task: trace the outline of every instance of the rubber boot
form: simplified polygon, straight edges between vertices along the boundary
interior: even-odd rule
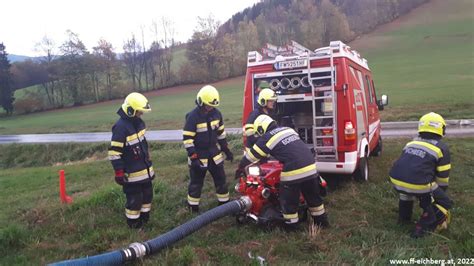
[[[135,219],[131,219],[127,218],[127,223],[129,227],[129,228],[134,229],[140,229],[143,225],[142,219],[140,218]]]
[[[300,230],[300,226],[299,223],[284,223],[283,225],[283,229],[287,232],[295,232]]]
[[[399,212],[398,223],[401,224],[410,224],[411,222],[413,210],[414,201],[411,201],[399,200]]]
[[[420,238],[424,236],[425,236],[426,232],[423,228],[418,222],[415,226],[415,228],[410,235],[413,238]]]
[[[150,212],[141,212],[140,217],[142,220],[143,225],[147,224],[149,220],[150,214]]]
[[[425,209],[416,225],[414,230],[411,234],[412,239],[413,238],[419,238],[424,236],[428,233],[433,231],[436,227],[436,216],[434,210],[432,206],[430,206]]]
[[[192,205],[188,204],[188,208],[190,209],[192,213],[199,213],[199,205]]]
[[[220,200],[218,203],[218,206],[223,205],[229,202],[230,201],[221,202]]]
[[[313,216],[314,221],[315,225],[316,225],[322,228],[326,228],[330,227],[330,225],[328,219],[327,213],[324,213],[324,214],[317,216]]]

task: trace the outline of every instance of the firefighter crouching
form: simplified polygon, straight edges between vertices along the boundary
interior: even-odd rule
[[[213,178],[218,202],[222,204],[229,201],[229,193],[224,168],[224,157],[222,151],[226,156],[226,160],[233,161],[233,155],[228,147],[222,114],[216,107],[219,106],[219,93],[213,86],[207,85],[200,89],[197,95],[196,102],[197,107],[186,115],[186,120],[183,131],[183,143],[188,155],[188,161],[190,176],[190,180],[187,199],[188,207],[194,212],[198,212],[202,189],[206,172],[209,170]]]
[[[271,116],[275,107],[277,99],[276,92],[267,87],[263,88],[259,93],[257,101],[258,105],[258,108],[256,108],[250,113],[246,122],[243,129],[244,134],[246,137],[246,146],[247,150],[251,148],[255,143],[257,138],[254,131],[253,125],[255,120],[259,115],[266,114]],[[260,85],[260,87],[264,87],[266,82]]]
[[[439,114],[431,112],[421,117],[418,128],[419,136],[412,141],[406,144],[399,159],[395,162],[389,174],[393,186],[399,193],[399,223],[409,223],[411,220],[414,199],[418,198],[419,202],[419,206],[423,209],[423,213],[417,223],[411,236],[415,238],[421,237],[427,233],[436,230],[446,229],[450,219],[450,214],[449,210],[452,206],[452,201],[446,194],[451,166],[450,161],[450,153],[447,145],[441,141],[445,133],[446,124],[443,118]]]
[[[139,93],[134,92],[128,95],[120,109],[116,112],[120,117],[112,128],[112,138],[110,147],[108,151],[109,158],[115,171],[115,180],[117,184],[121,185],[126,196],[125,213],[127,219],[127,223],[130,228],[141,228],[149,219],[153,194],[152,181],[155,176],[149,154],[148,145],[145,136],[146,127],[144,121],[140,118],[143,113],[151,111],[150,106],[146,97]]]
[[[275,121],[270,117],[266,115],[260,115],[255,121],[254,128],[258,137],[257,141],[242,159],[235,174],[236,179],[244,174],[244,168],[251,163],[256,162],[271,155],[283,164],[283,169],[281,173],[280,186],[280,204],[287,229],[297,229],[298,221],[298,212],[300,193],[302,193],[311,213],[316,225],[323,227],[328,227],[329,223],[322,200],[319,194],[319,190],[318,175],[313,154],[311,152],[293,129],[288,127],[278,127]]]

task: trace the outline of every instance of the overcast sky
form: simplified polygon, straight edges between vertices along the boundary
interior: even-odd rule
[[[53,39],[57,46],[63,43],[66,38],[66,30],[70,29],[79,36],[89,50],[102,38],[112,43],[117,52],[121,52],[124,41],[134,33],[141,42],[141,25],[144,26],[145,43],[149,43],[154,38],[151,29],[152,21],[160,21],[162,16],[169,18],[174,24],[177,41],[185,41],[189,39],[197,24],[197,17],[207,17],[211,14],[222,23],[228,19],[234,14],[260,1],[258,0],[145,0],[10,0],[3,0],[0,5],[2,11],[0,15],[0,41],[5,44],[7,53],[32,56],[38,55],[34,49],[35,44],[41,40],[45,35]]]

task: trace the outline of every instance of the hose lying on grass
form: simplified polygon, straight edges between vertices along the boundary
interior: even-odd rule
[[[232,201],[212,209],[175,228],[168,232],[155,238],[139,244],[138,242],[130,244],[128,248],[109,252],[89,257],[75,259],[62,261],[50,264],[54,266],[61,265],[117,265],[143,257],[157,252],[169,246],[207,225],[223,217],[241,212],[250,209],[252,203],[250,198],[244,196],[237,200]]]

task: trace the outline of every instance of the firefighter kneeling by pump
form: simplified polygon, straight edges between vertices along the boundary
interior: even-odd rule
[[[256,142],[249,151],[246,151],[235,174],[235,178],[238,178],[245,174],[244,168],[251,163],[256,162],[271,155],[283,164],[280,181],[280,203],[286,228],[290,230],[298,229],[298,209],[300,194],[302,193],[316,225],[322,227],[328,227],[329,223],[322,200],[319,194],[319,185],[314,156],[297,134],[292,128],[284,127],[278,127],[275,121],[270,117],[266,115],[259,115],[254,123],[254,129],[258,138]]]
[[[431,112],[421,117],[418,128],[419,136],[412,141],[406,144],[399,159],[395,162],[389,174],[393,186],[399,194],[399,223],[410,223],[411,219],[414,199],[419,198],[419,206],[424,210],[416,225],[415,229],[411,235],[414,238],[422,237],[427,233],[437,230],[446,229],[450,219],[450,214],[449,210],[452,206],[452,202],[446,193],[449,177],[449,172],[451,168],[449,150],[447,145],[440,140],[445,134],[446,123],[443,118],[439,114]]]

